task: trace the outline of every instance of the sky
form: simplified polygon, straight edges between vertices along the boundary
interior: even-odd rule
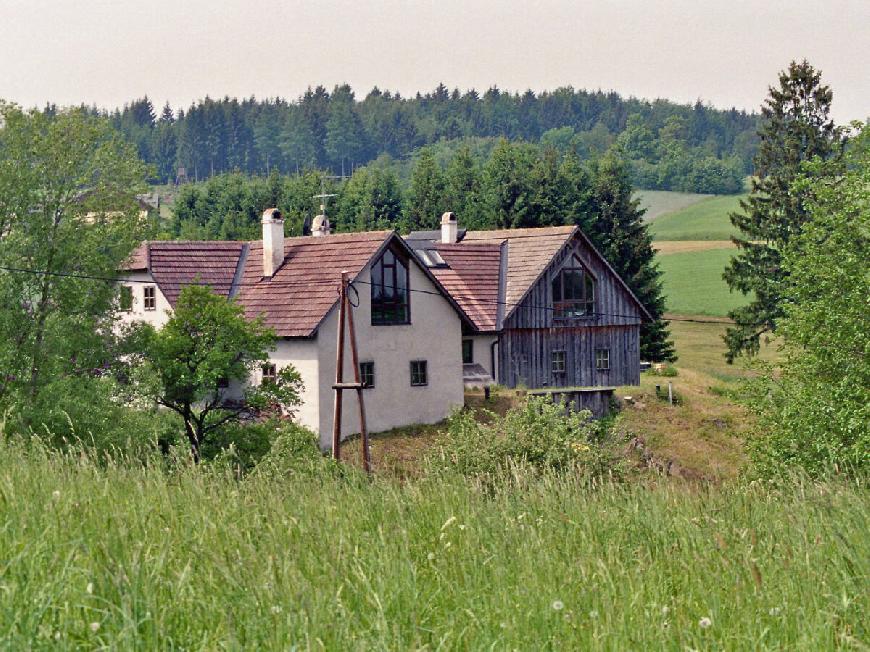
[[[350,83],[360,100],[374,86],[408,95],[433,89],[440,81],[452,89],[550,90],[562,86],[616,91],[625,96],[691,102],[699,99],[720,108],[758,109],[778,73],[793,59],[809,59],[834,91],[833,117],[839,122],[870,118],[870,0],[577,0],[475,1],[323,0],[304,2],[277,0],[0,0],[0,98],[27,106],[85,104],[111,109],[146,94],[158,107],[168,100],[177,109],[205,96],[297,98],[308,86]]]

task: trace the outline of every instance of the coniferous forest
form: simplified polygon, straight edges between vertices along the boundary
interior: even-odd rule
[[[307,90],[297,101],[222,98],[217,100],[206,97],[185,109],[156,108],[146,96],[108,114],[114,125],[135,144],[142,159],[155,167],[155,182],[174,182],[181,167],[190,180],[202,180],[224,172],[238,171],[249,174],[297,173],[320,168],[341,176],[384,155],[405,161],[423,146],[437,144],[452,151],[468,143],[479,154],[488,151],[498,138],[548,146],[583,159],[594,158],[616,145],[630,165],[633,184],[642,188],[730,194],[741,190],[745,176],[752,172],[752,158],[757,145],[758,116],[744,111],[715,109],[699,101],[690,107],[665,100],[649,101],[622,97],[614,92],[576,90],[570,87],[543,92],[508,93],[493,87],[485,92],[450,90],[442,84],[431,92],[408,97],[374,88],[360,101],[349,85],[338,85],[330,92],[322,86]]]

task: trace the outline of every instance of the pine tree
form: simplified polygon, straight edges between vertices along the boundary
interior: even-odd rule
[[[444,175],[430,148],[423,148],[414,167],[410,182],[407,226],[411,230],[437,228],[440,223],[440,218],[443,212],[447,210],[445,200],[445,184]]]
[[[654,261],[655,254],[647,227],[642,220],[644,210],[639,208],[639,201],[632,198],[632,188],[626,164],[613,152],[609,152],[594,165],[590,200],[594,218],[581,227],[599,251],[626,283],[654,319],[650,322],[644,322],[641,327],[640,359],[652,361],[674,361],[676,356],[667,323],[662,316],[665,310],[665,300],[662,293],[661,272]]]
[[[354,94],[348,85],[341,85],[334,89],[329,105],[329,117],[326,123],[326,131],[325,150],[328,158],[335,171],[344,174],[351,171],[353,163],[360,163],[365,149],[364,134],[361,120],[355,109]]]
[[[463,145],[451,159],[445,174],[445,210],[454,211],[458,216],[461,224],[470,229],[476,229],[487,228],[481,204],[481,172],[467,145]]]
[[[782,249],[797,235],[808,218],[801,193],[793,192],[792,185],[804,161],[817,157],[824,160],[838,154],[841,132],[829,117],[832,95],[830,88],[821,84],[821,73],[804,60],[800,63],[792,62],[787,70],[780,73],[777,88],[769,87],[769,97],[762,108],[764,122],[760,131],[761,143],[754,160],[755,174],[750,197],[741,203],[742,212],[731,214],[731,221],[741,232],[741,236],[732,238],[740,251],[725,270],[723,277],[731,289],[753,295],[753,302],[728,314],[736,323],[725,334],[726,357],[730,363],[739,354],[755,355],[759,350],[761,334],[774,330],[783,313],[781,302],[787,277],[781,266]]]

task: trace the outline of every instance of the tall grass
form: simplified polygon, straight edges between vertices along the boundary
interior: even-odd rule
[[[63,454],[6,440],[0,442],[0,649],[112,647],[118,649],[587,649],[825,649],[867,646],[868,498],[863,486],[796,484],[786,491],[762,488],[692,489],[671,485],[590,488],[569,478],[517,479],[513,485],[488,495],[459,480],[402,484],[331,474],[278,477],[269,473],[238,479],[218,469],[97,463],[84,453]]]

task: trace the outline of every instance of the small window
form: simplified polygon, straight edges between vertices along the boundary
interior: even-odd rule
[[[600,371],[610,369],[609,349],[597,349],[595,355],[596,365],[596,369]]]
[[[463,339],[462,342],[462,358],[463,364],[470,364],[474,362],[473,349],[473,340],[469,339]]]
[[[375,388],[375,377],[374,362],[370,361],[360,363],[360,381],[364,386],[366,388]]]
[[[123,285],[120,288],[119,300],[120,310],[123,311],[131,311],[133,307],[133,289],[131,286]]]
[[[156,288],[153,286],[146,286],[144,289],[144,310],[152,311],[156,309]]]
[[[559,351],[551,351],[551,366],[553,374],[561,374],[566,372],[566,352],[561,350]]]
[[[413,386],[424,386],[428,384],[427,371],[427,360],[415,360],[410,363],[411,380],[410,383]]]
[[[262,365],[261,369],[262,373],[262,383],[274,383],[277,378],[277,369],[275,364],[267,363]]]
[[[590,317],[594,316],[595,308],[595,280],[585,269],[579,259],[575,257],[552,278],[552,298],[555,319],[568,319]]]

